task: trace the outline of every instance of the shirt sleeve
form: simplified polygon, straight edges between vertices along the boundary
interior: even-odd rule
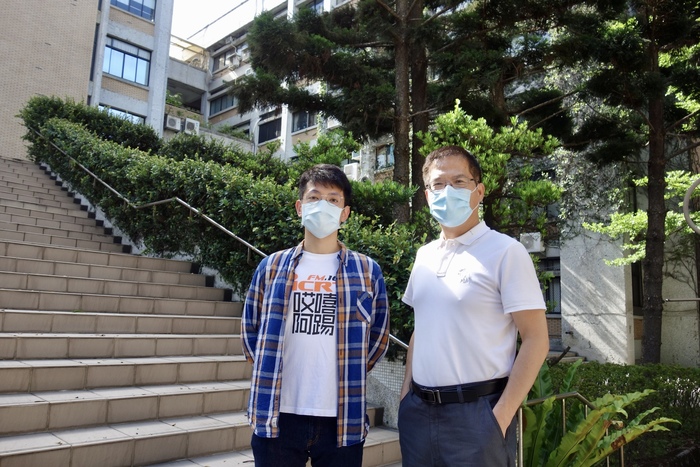
[[[505,313],[510,313],[524,310],[537,309],[546,310],[543,295],[532,259],[522,244],[514,241],[506,251],[500,270],[500,281],[502,305]]]
[[[370,371],[379,360],[385,355],[388,348],[389,333],[390,327],[390,318],[385,283],[380,269],[377,263],[373,263],[373,269],[377,272],[373,274],[373,286],[374,290],[373,303],[373,320],[370,331],[367,371]]]
[[[264,293],[265,264],[267,263],[266,258],[258,265],[252,279],[244,304],[241,329],[242,345],[243,352],[248,362],[253,363],[257,341]]]

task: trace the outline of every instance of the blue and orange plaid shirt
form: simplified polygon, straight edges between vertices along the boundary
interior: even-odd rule
[[[368,428],[365,422],[366,406],[366,375],[386,353],[389,334],[389,311],[384,280],[379,265],[367,256],[347,249],[341,244],[336,287],[337,291],[338,410],[337,443],[339,447],[359,443],[366,437]],[[275,253],[262,260],[255,272],[246,299],[243,313],[242,334],[243,351],[248,361],[253,364],[252,380],[248,411],[249,421],[257,436],[270,438],[278,436],[278,424],[281,383],[281,374],[285,321],[294,278],[294,271],[303,253],[303,243],[296,247]]]

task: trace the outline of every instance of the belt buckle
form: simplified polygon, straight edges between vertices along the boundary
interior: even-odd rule
[[[432,396],[432,400],[427,400],[426,402],[437,405],[442,403],[440,392],[438,389],[429,389],[427,388],[423,390],[426,394],[430,394]]]

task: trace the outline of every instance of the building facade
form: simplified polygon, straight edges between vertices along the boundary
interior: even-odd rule
[[[4,157],[25,157],[26,152],[21,137],[25,131],[16,115],[33,95],[55,96],[106,108],[111,112],[139,122],[144,122],[159,130],[163,127],[173,6],[173,0],[54,0],[47,2],[31,2],[16,0],[6,0],[0,23],[0,45],[7,60],[6,66],[0,67],[0,95],[6,108],[0,119],[0,141]]]

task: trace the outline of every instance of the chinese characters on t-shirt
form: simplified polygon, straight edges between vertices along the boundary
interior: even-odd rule
[[[335,327],[337,297],[334,286],[336,278],[331,276],[321,276],[311,274],[305,280],[301,280],[297,277],[294,283],[291,302],[293,317],[292,332],[311,335],[333,335]]]

